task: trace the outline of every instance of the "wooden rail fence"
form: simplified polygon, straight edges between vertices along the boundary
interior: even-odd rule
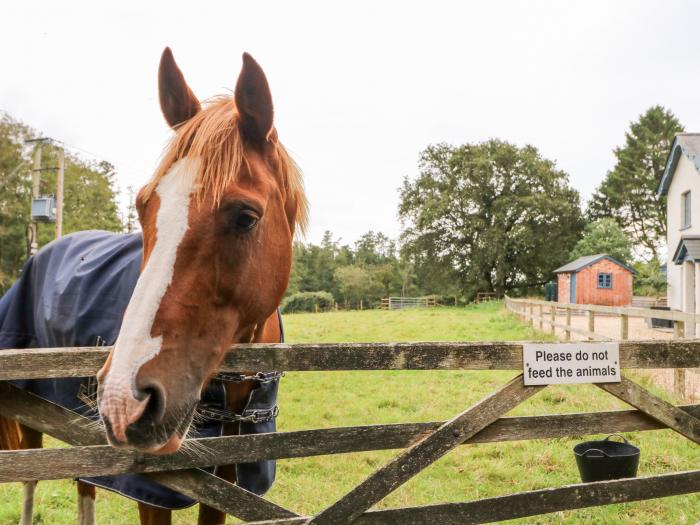
[[[588,340],[605,340],[610,341],[615,339],[595,331],[595,320],[596,314],[611,316],[619,316],[620,323],[619,340],[627,340],[629,336],[629,318],[634,317],[649,319],[660,319],[672,321],[674,325],[674,338],[685,338],[686,324],[695,324],[700,325],[700,314],[694,314],[685,312],[634,307],[616,307],[596,305],[561,303],[530,299],[516,299],[505,296],[505,302],[507,309],[515,313],[532,325],[544,330],[547,325],[551,334],[555,335],[556,328],[563,330],[565,340],[570,341],[572,333],[583,336]],[[689,396],[686,387],[686,369],[675,369],[674,378],[674,391],[681,399],[685,399]],[[571,319],[572,313],[585,313],[588,321],[587,329],[575,328],[571,326]],[[556,322],[557,313],[564,310],[566,317],[565,323]]]
[[[201,439],[195,455],[183,451],[167,456],[155,456],[106,446],[103,434],[91,421],[0,381],[0,413],[70,444],[70,448],[0,452],[0,482],[130,473],[142,473],[193,498],[248,522],[270,525],[310,523],[321,524],[391,524],[395,523],[444,524],[482,523],[574,509],[700,492],[700,470],[603,482],[583,483],[458,503],[438,503],[427,506],[370,510],[384,497],[455,447],[478,443],[580,436],[589,434],[672,429],[696,443],[700,443],[700,405],[675,406],[663,401],[623,375],[622,382],[596,385],[636,409],[628,410],[518,417],[503,416],[546,386],[525,386],[521,373],[491,394],[448,421],[347,427]],[[485,343],[280,344],[240,345],[227,354],[221,370],[440,370],[459,369],[482,370],[522,370],[522,342]],[[405,449],[355,488],[315,516],[302,516],[203,471],[201,467],[256,461],[387,449]],[[0,351],[0,380],[78,376],[93,375],[105,360],[109,347],[17,350]],[[626,369],[700,367],[700,341],[620,341],[620,365]]]

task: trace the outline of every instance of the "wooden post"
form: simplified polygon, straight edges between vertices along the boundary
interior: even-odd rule
[[[56,239],[62,238],[63,214],[64,188],[64,175],[65,153],[64,149],[62,146],[59,150],[58,159],[57,185],[56,198]]]
[[[629,316],[624,314],[623,313],[620,317],[620,336],[621,340],[627,340],[628,338]]]
[[[676,320],[674,323],[674,336],[677,340],[678,339],[684,338],[685,332],[685,322]]]
[[[590,310],[588,312],[588,331],[592,333],[588,336],[588,340],[593,340],[594,338],[592,334],[595,330],[595,320],[594,315],[595,315],[594,311]]]
[[[531,303],[530,302],[529,309],[530,310],[529,317],[529,321],[530,325],[534,327],[534,305]]]
[[[42,143],[40,140],[37,144],[34,154],[34,161],[32,175],[32,198],[37,198],[40,192],[41,172]],[[30,226],[31,231],[30,254],[33,255],[37,253],[38,249],[38,223],[32,220]]]
[[[687,393],[686,390],[686,369],[679,368],[674,370],[674,391],[676,395],[681,401],[685,401]]]
[[[555,336],[556,332],[555,331],[556,311],[556,306],[553,304],[551,307],[550,316],[550,320],[551,336]]]
[[[571,329],[570,331],[571,323],[571,310],[570,308],[566,308],[566,319],[565,340],[570,342],[571,338]]]
[[[686,369],[674,369],[674,392],[681,400],[685,400],[686,396],[686,390],[685,386],[686,380]],[[674,338],[680,339],[685,337],[685,321],[674,321]]]
[[[543,330],[543,306],[541,305],[540,304],[538,308],[539,314],[539,329],[542,330]]]

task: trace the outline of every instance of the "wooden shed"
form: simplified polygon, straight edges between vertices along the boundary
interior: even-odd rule
[[[606,254],[597,254],[578,258],[554,271],[558,278],[558,301],[562,303],[589,304],[615,306],[626,306],[631,304],[633,295],[633,277],[636,272],[630,267],[613,258]]]

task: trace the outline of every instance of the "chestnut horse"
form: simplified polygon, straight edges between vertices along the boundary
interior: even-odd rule
[[[107,361],[98,373],[97,403],[110,445],[159,455],[177,452],[186,436],[202,393],[232,343],[279,342],[281,330],[277,309],[288,283],[294,232],[306,225],[307,207],[300,172],[278,139],[274,126],[271,94],[263,69],[246,53],[233,97],[217,97],[202,105],[189,88],[168,47],[162,54],[159,70],[159,98],[164,117],[175,133],[152,180],[140,190],[136,201],[143,241],[141,272],[125,312],[120,331]],[[41,434],[0,418],[0,448],[40,448]],[[226,385],[227,409],[240,412],[254,386],[250,381]],[[81,523],[94,522],[94,487],[78,482]],[[171,511],[139,503],[141,525],[169,525]],[[218,524],[226,521],[223,513],[200,504],[199,524]],[[26,484],[23,522],[30,523],[34,483]],[[235,470],[234,466],[218,468],[218,475],[235,483]],[[225,433],[236,432],[235,424],[226,424]]]

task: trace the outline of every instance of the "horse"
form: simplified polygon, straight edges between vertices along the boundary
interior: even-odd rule
[[[114,328],[115,342],[98,335],[99,340],[113,344],[105,364],[96,374],[96,404],[108,443],[114,447],[161,455],[177,452],[196,427],[193,421],[205,398],[218,395],[225,408],[218,414],[245,414],[257,394],[274,399],[279,373],[245,372],[217,378],[216,371],[230,345],[255,342],[278,342],[283,338],[279,306],[289,280],[294,234],[305,229],[308,208],[300,170],[277,137],[271,92],[263,69],[247,52],[232,96],[217,96],[201,104],[184,79],[169,47],[162,54],[157,78],[161,111],[174,133],[151,180],[137,193],[136,206],[141,228],[139,235],[84,232],[53,241],[28,262],[20,279],[0,301],[0,349],[8,341],[22,341],[27,348],[45,340],[36,333],[54,333],[45,325],[46,293],[30,291],[31,276],[48,276],[53,291],[62,282],[75,282],[73,273],[84,276],[80,291],[61,289],[60,298],[72,313],[71,334],[96,322],[81,302],[89,269],[119,276],[128,285],[97,286],[119,310],[123,296],[123,315],[98,314],[108,333]],[[0,417],[0,449],[41,448],[41,433]],[[78,481],[80,524],[94,523],[95,479]],[[171,510],[139,502],[141,525],[165,525],[171,523]],[[226,514],[200,504],[198,523],[203,525],[224,523]],[[22,525],[31,523],[34,482],[25,484]],[[224,435],[240,432],[246,418],[222,418]],[[10,305],[21,302],[35,316],[32,320],[12,317]],[[238,483],[236,465],[217,468],[217,476]],[[270,407],[266,421],[274,423],[275,410]],[[273,384],[269,392],[262,387]]]

